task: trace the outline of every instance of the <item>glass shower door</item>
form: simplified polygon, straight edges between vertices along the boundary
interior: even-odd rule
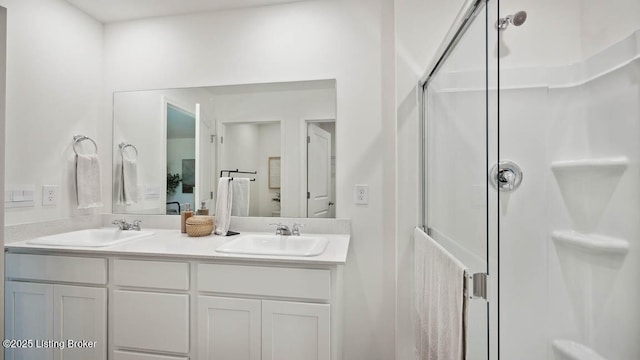
[[[424,226],[427,233],[467,267],[470,275],[477,274],[479,279],[486,275],[491,287],[493,279],[491,272],[495,257],[497,226],[497,195],[491,190],[486,171],[497,159],[496,143],[497,139],[497,93],[495,89],[496,81],[489,78],[496,75],[497,60],[489,54],[490,43],[489,30],[492,17],[484,1],[480,1],[461,18],[461,26],[455,34],[435,69],[427,77],[423,87],[424,151]],[[467,344],[467,359],[474,360],[497,359],[497,332],[490,330],[497,326],[496,311],[491,309],[486,299],[475,298],[468,301]]]

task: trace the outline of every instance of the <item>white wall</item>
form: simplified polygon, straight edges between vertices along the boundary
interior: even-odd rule
[[[4,177],[6,172],[4,166],[5,162],[4,158],[5,152],[5,134],[6,90],[6,50],[7,28],[7,17],[6,8],[0,8],[0,53],[5,55],[0,56],[0,175],[0,189],[4,188]],[[4,309],[4,281],[0,287],[0,309]],[[5,220],[4,219],[4,209],[0,209],[0,228],[4,229]],[[0,278],[4,279],[4,256],[0,260]],[[0,235],[0,245],[4,246],[5,242],[4,231]],[[4,324],[4,310],[0,310],[0,323]],[[4,325],[0,328],[0,338],[4,338]],[[0,200],[4,201],[4,193],[1,193]],[[5,359],[1,354],[0,359]]]
[[[382,73],[381,54],[394,51],[382,39],[381,24],[394,15],[389,1],[346,0],[342,1],[307,1],[282,5],[195,15],[152,19],[108,25],[105,32],[107,85],[103,101],[109,102],[111,91],[130,89],[273,82],[318,79],[337,79],[337,85],[337,179],[337,216],[352,218],[352,242],[345,273],[346,283],[345,359],[390,359],[394,357],[394,252],[384,252],[388,247],[394,249],[395,185],[383,180],[385,174],[394,174],[395,148],[386,141],[385,124],[392,124],[392,119],[382,116],[381,104],[392,106],[393,96],[382,98]],[[355,183],[368,183],[370,190],[369,206],[354,206],[351,200]],[[108,135],[109,126],[101,128]]]
[[[109,169],[111,141],[100,136],[104,103],[101,96],[103,81],[103,26],[63,0],[2,0],[0,4],[8,9],[7,48],[6,149],[5,180],[7,186],[24,185],[35,185],[35,207],[18,209],[5,209],[5,220],[7,225],[67,218],[82,214],[101,213],[104,209],[78,211],[75,197],[73,135],[82,134],[92,137],[99,147],[104,177],[111,173]],[[54,207],[42,207],[41,202],[43,184],[59,186],[59,204]],[[109,203],[108,197],[106,190],[103,194],[103,202]]]

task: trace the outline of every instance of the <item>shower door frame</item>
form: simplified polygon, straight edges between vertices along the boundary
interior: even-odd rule
[[[492,39],[489,34],[490,25],[489,2],[496,3],[497,13],[499,13],[499,0],[466,0],[437,53],[435,60],[420,80],[417,87],[420,122],[420,169],[421,179],[420,183],[422,199],[421,206],[421,229],[431,236],[428,221],[428,205],[429,193],[427,185],[427,170],[428,156],[427,143],[428,135],[427,102],[426,98],[428,85],[462,39],[468,29],[485,7],[487,31],[486,29],[485,65],[486,127],[486,172],[487,199],[486,210],[487,231],[486,266],[487,283],[486,310],[488,328],[486,333],[487,339],[486,359],[493,360],[500,360],[499,331],[500,320],[499,315],[499,199],[499,192],[490,202],[488,171],[491,163],[499,158],[499,102],[499,57],[496,61],[495,73],[496,77],[490,80],[488,45]],[[489,106],[496,106],[496,118],[494,122],[496,129],[495,139],[490,142],[489,129]],[[494,86],[496,100],[490,101],[490,86]],[[491,144],[495,145],[494,149],[490,149]]]

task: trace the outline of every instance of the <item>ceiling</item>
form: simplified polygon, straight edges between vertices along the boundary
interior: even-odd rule
[[[152,17],[180,15],[199,12],[203,12],[269,5],[294,2],[305,0],[65,0],[96,19],[104,23],[108,23]]]

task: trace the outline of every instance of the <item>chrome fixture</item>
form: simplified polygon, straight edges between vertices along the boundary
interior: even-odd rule
[[[294,223],[292,226],[291,235],[296,236],[301,236],[299,227],[303,227],[306,225],[298,223]]]
[[[512,24],[515,26],[520,26],[527,20],[527,15],[526,11],[519,11],[512,15],[509,15],[505,18],[499,18],[496,23],[496,28],[500,30],[506,30],[509,25]]]
[[[115,219],[117,220],[113,220],[112,224],[117,225],[120,230],[129,230],[140,231],[141,229],[140,223],[143,221],[139,220],[134,220],[132,225],[125,220],[123,219]]]
[[[291,231],[288,226],[285,225],[281,223],[272,223],[268,225],[276,226],[276,235],[290,235],[292,234]]]
[[[489,173],[489,179],[493,187],[499,190],[499,191],[508,192],[516,190],[521,184],[523,177],[523,173],[520,167],[514,162],[506,160],[493,165]]]

